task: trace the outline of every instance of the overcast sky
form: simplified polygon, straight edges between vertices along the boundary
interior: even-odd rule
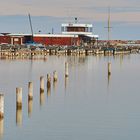
[[[4,16],[5,17],[9,18],[8,14],[9,15],[27,15],[29,12],[32,16],[37,17],[41,16],[48,17],[48,16],[62,19],[63,18],[67,19],[71,17],[77,17],[82,20],[83,19],[85,19],[85,21],[89,21],[96,24],[99,23],[96,28],[100,28],[99,27],[99,25],[104,26],[106,26],[102,24],[107,21],[108,11],[108,7],[111,7],[111,21],[115,26],[119,26],[124,27],[124,23],[133,34],[133,26],[136,31],[136,28],[140,26],[140,0],[1,0],[0,9],[0,20],[2,20]],[[10,25],[13,27],[12,22]],[[4,25],[4,23],[0,25],[1,28],[1,25]],[[115,25],[115,23],[119,23],[117,24]],[[102,27],[100,27],[103,31]],[[139,36],[138,32],[137,30],[137,33]],[[121,26],[122,23],[123,26]],[[3,26],[2,29],[3,31]]]
[[[60,17],[75,16],[80,17],[93,19],[97,21],[102,21],[106,19],[106,17],[107,7],[110,6],[111,8],[112,21],[131,21],[136,22],[140,21],[140,0],[1,0],[0,9],[0,15],[26,15],[29,11],[32,15],[37,16],[51,16]]]

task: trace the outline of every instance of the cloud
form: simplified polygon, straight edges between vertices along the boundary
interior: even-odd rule
[[[31,15],[38,16],[45,16],[64,17],[78,17],[88,19],[95,21],[106,21],[107,19],[108,6],[112,7],[111,8],[111,20],[114,21],[130,21],[132,20],[133,22],[140,21],[139,17],[140,15],[140,7],[137,5],[140,5],[140,1],[138,0],[111,0],[61,0],[14,0],[5,0],[1,2],[0,11],[0,15],[18,15],[16,14],[26,15],[27,13],[31,13]]]

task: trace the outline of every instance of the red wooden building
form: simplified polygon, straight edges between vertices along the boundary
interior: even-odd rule
[[[35,34],[33,38],[34,42],[43,44],[44,45],[62,45],[60,46],[66,45],[70,46],[71,45],[79,45],[80,43],[80,41],[78,35],[69,35],[55,34]]]
[[[0,44],[11,44],[11,37],[9,35],[5,34],[1,33],[3,34],[0,34]]]
[[[95,35],[91,32],[93,31],[93,27],[92,24],[88,24],[70,23],[65,23],[67,24],[62,24],[61,28],[62,32],[61,34],[35,34],[34,33],[33,38],[31,34],[14,34],[4,33],[0,35],[0,44],[6,43],[8,44],[15,45],[19,44],[20,45],[28,43],[34,41],[35,43],[39,43],[43,45],[56,45],[61,46],[65,45],[69,46],[74,45],[88,44],[93,45],[95,42],[97,38],[98,40],[98,35]]]

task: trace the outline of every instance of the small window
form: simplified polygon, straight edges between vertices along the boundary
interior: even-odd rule
[[[18,38],[14,38],[14,41],[19,41],[19,39]]]

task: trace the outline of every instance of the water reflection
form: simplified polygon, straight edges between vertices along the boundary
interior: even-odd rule
[[[4,118],[0,119],[0,138],[2,138],[4,133],[4,119],[2,119]]]
[[[123,62],[123,55],[124,54],[120,55],[120,68],[122,66]]]
[[[86,63],[86,60],[88,60],[88,57],[84,55],[79,55],[81,56],[75,56],[67,57],[67,60],[66,60],[70,66],[76,66],[78,64],[82,64]]]
[[[18,126],[22,126],[22,109],[21,108],[17,108],[16,111],[16,123]]]
[[[85,60],[86,56],[85,55],[81,55],[77,58],[79,58],[78,62],[81,63],[85,63]]]
[[[56,93],[57,81],[53,81],[53,87],[54,93]]]
[[[68,77],[65,77],[65,92],[66,92],[68,84]]]
[[[51,88],[47,88],[47,97],[50,97],[51,95]]]
[[[54,70],[54,66],[52,66],[52,61],[54,61],[54,56],[49,60],[46,65],[33,61],[34,66],[31,72],[27,71],[25,75],[23,73],[27,70],[29,65],[32,65],[28,62],[24,62],[23,64],[27,64],[26,69],[19,69],[21,66],[21,62],[13,62],[17,65],[10,65],[10,74],[6,78],[8,79],[3,78],[2,75],[6,75],[6,70],[9,69],[9,65],[5,64],[5,61],[0,63],[5,66],[5,69],[1,69],[1,87],[5,84],[2,83],[11,83],[6,86],[8,94],[12,88],[13,90],[18,81],[19,78],[22,86],[25,82],[29,78],[28,73],[32,74],[33,82],[37,83],[35,87],[35,93],[38,92],[37,97],[34,101],[30,100],[28,102],[28,106],[29,107],[25,109],[26,113],[20,109],[16,111],[14,115],[11,114],[11,109],[15,109],[15,106],[11,106],[6,108],[7,109],[6,114],[8,121],[0,120],[0,136],[4,135],[2,139],[4,140],[11,137],[15,139],[19,136],[21,140],[28,139],[28,134],[32,137],[29,139],[35,139],[39,136],[43,136],[42,139],[50,139],[54,140],[57,136],[61,139],[65,138],[69,139],[71,134],[74,137],[80,138],[80,134],[84,133],[85,137],[81,137],[81,140],[86,138],[90,139],[95,132],[95,139],[101,139],[106,132],[105,140],[109,136],[111,131],[113,134],[113,136],[109,138],[112,139],[119,135],[118,139],[124,136],[124,135],[130,137],[131,133],[128,135],[126,128],[126,119],[127,117],[131,125],[127,128],[131,131],[132,125],[136,125],[136,120],[134,115],[133,119],[131,116],[128,118],[128,114],[132,114],[134,110],[139,113],[139,96],[137,86],[139,82],[139,76],[138,72],[139,68],[139,61],[133,61],[128,65],[127,56],[121,56],[117,55],[119,56],[115,56],[115,61],[112,57],[100,58],[100,56],[92,58],[90,55],[87,59],[82,58],[77,62],[75,66],[73,62],[70,63],[70,76],[64,79],[64,68],[57,69],[61,74],[59,78],[60,81],[52,83],[52,88],[46,89],[46,86],[44,92],[44,82],[41,88],[41,94],[39,90],[40,87],[36,79],[41,75],[39,74],[44,74],[48,71]],[[106,65],[109,60],[111,60],[113,67],[112,75],[108,75]],[[6,106],[13,104],[12,100],[13,94],[9,94],[7,97],[7,102]],[[60,126],[62,126],[64,124],[60,131],[57,132],[55,136],[50,134]],[[137,71],[133,71],[133,75],[131,74],[132,72],[128,71],[131,66],[138,68]],[[63,93],[56,96],[52,92],[54,89]],[[19,127],[16,127],[16,123],[20,126],[22,125],[21,134],[17,134]],[[62,60],[60,59],[56,67],[64,62],[65,62],[65,56]],[[122,62],[124,66],[118,74],[118,68]],[[133,96],[135,98],[132,98],[132,92],[131,88],[137,89]],[[47,107],[46,111],[46,96],[51,96],[51,98],[48,98]],[[15,125],[10,125],[9,122],[12,122],[13,118],[15,122]],[[58,113],[58,115],[54,123],[54,115]],[[40,112],[38,109],[39,106],[41,111],[42,116],[38,115]],[[29,120],[31,121],[29,124],[28,129],[26,124]],[[81,126],[78,131],[78,133],[74,133],[77,131],[77,126]],[[21,114],[27,113],[28,108],[28,116]],[[33,114],[33,108],[36,108],[36,110]],[[139,136],[139,133],[136,133],[137,137]],[[75,122],[71,126],[71,122]],[[72,130],[69,134],[68,130]],[[126,92],[127,94],[127,102],[126,99]],[[34,126],[39,126],[35,129]],[[32,130],[27,132],[27,129]],[[13,76],[13,71],[17,71],[15,72]],[[23,123],[25,119],[25,126]],[[32,117],[29,119],[27,116]],[[99,88],[99,84],[102,85]],[[66,92],[68,94],[64,96]],[[125,104],[123,103],[125,98]],[[133,104],[129,104],[130,101]],[[46,120],[45,124],[43,120]],[[117,87],[120,86],[120,89]],[[85,64],[81,64],[85,62]],[[35,115],[34,117],[31,115]],[[11,116],[15,116],[14,118]],[[95,128],[99,127],[99,129]],[[116,129],[118,130],[116,133]],[[126,79],[131,78],[128,80]],[[135,86],[134,81],[136,84]]]
[[[111,74],[108,74],[108,88],[110,84]]]
[[[40,91],[40,105],[42,106],[44,103],[45,102],[44,91]]]
[[[33,107],[33,100],[28,100],[28,115],[30,118],[32,113]]]

